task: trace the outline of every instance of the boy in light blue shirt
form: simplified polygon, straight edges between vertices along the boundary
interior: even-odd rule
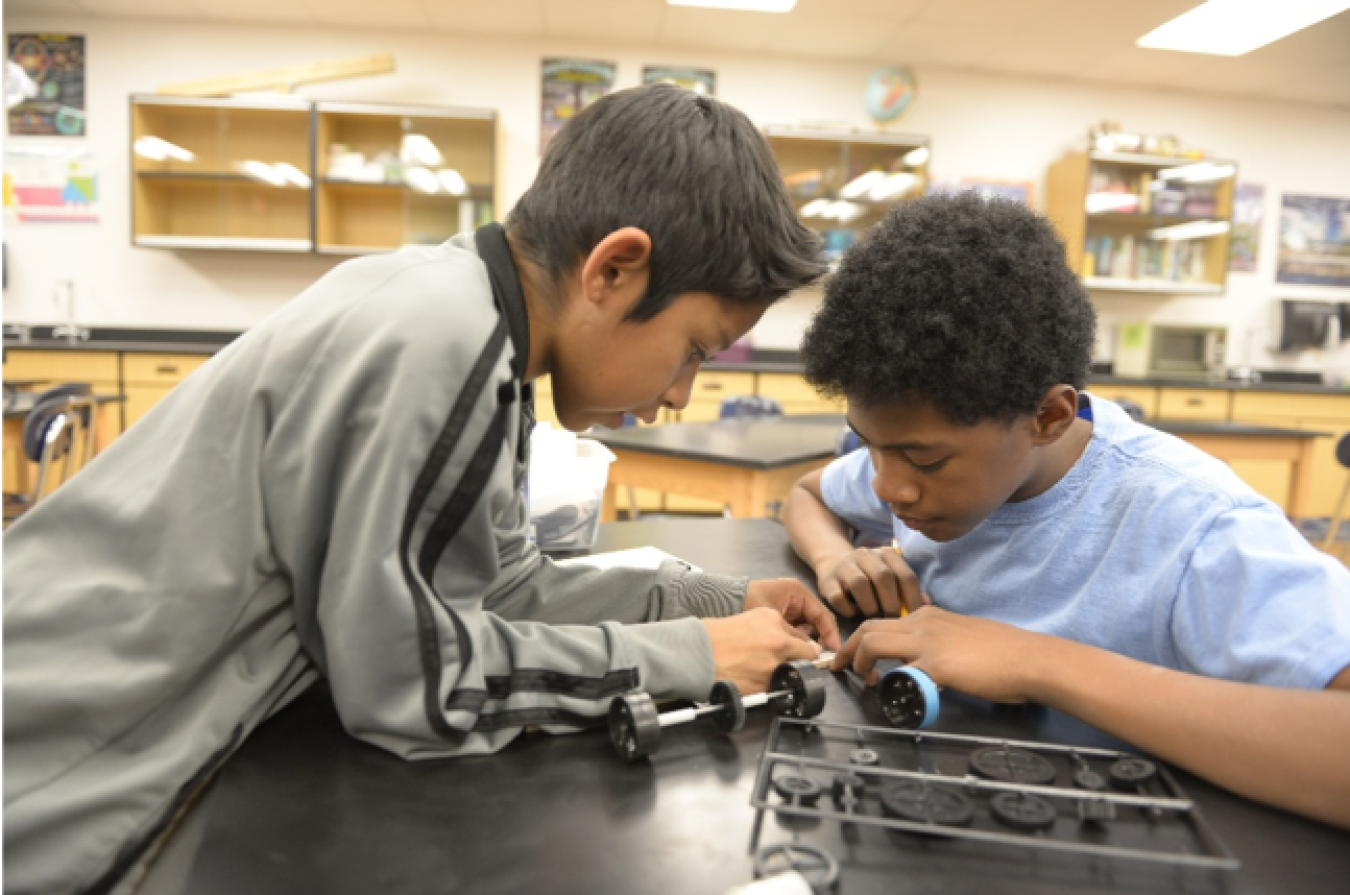
[[[1243,794],[1350,827],[1350,597],[1350,571],[1310,546],[1276,507],[1237,478],[1227,466],[1172,436],[1134,422],[1118,406],[1083,392],[1094,338],[1095,314],[1049,223],[1021,205],[967,195],[924,199],[896,209],[846,256],[802,345],[808,378],[828,394],[847,398],[849,422],[865,447],[804,478],[789,496],[784,516],[795,550],[816,571],[822,596],[844,615],[869,615],[835,660],[873,678],[877,658],[897,658],[922,668],[940,684],[998,701],[1046,703]],[[896,547],[855,548],[853,531]]]

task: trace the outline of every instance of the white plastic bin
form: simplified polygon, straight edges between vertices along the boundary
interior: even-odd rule
[[[596,542],[604,490],[607,482],[609,466],[616,457],[603,445],[561,430],[537,428],[532,439],[532,452],[528,488],[531,528],[540,549],[561,551],[590,550]]]

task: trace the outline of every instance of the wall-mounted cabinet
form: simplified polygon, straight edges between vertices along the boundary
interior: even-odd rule
[[[1047,211],[1065,239],[1069,261],[1089,289],[1180,294],[1216,294],[1225,291],[1236,165],[1231,162],[1116,152],[1071,152],[1050,167],[1047,178]]]
[[[317,245],[320,252],[351,253],[386,249],[408,244],[433,244],[495,219],[496,117],[491,111],[337,103],[319,103],[316,107],[316,143],[319,180],[316,192]]]
[[[927,186],[930,150],[928,138],[909,135],[779,127],[769,127],[765,132],[801,221],[822,235],[827,256],[835,260],[895,204],[924,195]]]
[[[410,244],[434,244],[493,219],[498,208],[496,115],[493,111],[414,106],[309,102],[290,99],[251,101],[132,96],[131,105],[133,244],[150,247],[232,249],[349,254],[387,250]]]
[[[282,251],[308,251],[312,249],[309,179],[311,167],[311,104],[297,101],[253,102],[133,97],[131,106],[133,243],[141,246],[173,248],[201,247]]]

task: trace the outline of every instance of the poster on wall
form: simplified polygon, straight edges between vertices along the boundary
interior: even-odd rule
[[[1027,181],[1014,181],[970,175],[939,175],[930,177],[927,191],[927,195],[950,194],[972,191],[987,199],[998,197],[1013,200],[1031,207],[1033,202],[1034,183]]]
[[[5,83],[10,135],[67,136],[84,136],[86,131],[85,106],[85,36],[51,33],[13,33],[8,35],[8,50]]]
[[[1283,198],[1281,213],[1277,282],[1345,287],[1350,288],[1350,199],[1344,198],[1286,194]]]
[[[576,114],[612,89],[616,67],[615,63],[601,61],[553,58],[543,60],[542,68],[541,137],[540,150],[541,154],[561,127]]]
[[[85,150],[65,150],[34,147],[10,148],[4,154],[3,201],[6,219],[23,223],[97,223],[99,219],[98,201],[99,181],[97,166],[93,155]]]
[[[1265,189],[1262,184],[1238,183],[1235,188],[1233,206],[1229,261],[1229,270],[1236,272],[1253,272],[1257,270],[1258,264],[1260,233],[1264,215]]]
[[[657,66],[647,66],[643,68],[642,84],[659,83],[672,83],[703,95],[715,95],[716,74],[713,70],[679,67]]]

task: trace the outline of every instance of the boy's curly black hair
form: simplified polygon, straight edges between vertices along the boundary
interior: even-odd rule
[[[1034,411],[1047,388],[1062,383],[1083,389],[1089,369],[1095,334],[1096,314],[1082,285],[1066,263],[1064,246],[1049,221],[1018,202],[967,194],[930,196],[896,207],[844,256],[806,333],[802,347],[807,379],[824,394],[867,406],[926,401],[955,423],[971,426],[987,418],[1006,421]]]

